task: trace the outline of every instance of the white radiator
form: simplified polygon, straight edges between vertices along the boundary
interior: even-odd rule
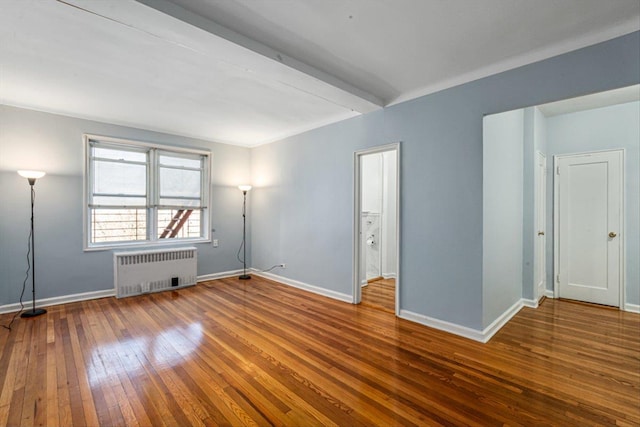
[[[165,249],[159,250],[114,253],[114,282],[116,293],[118,298],[172,289],[178,289],[197,284],[197,247],[183,247],[169,250]]]

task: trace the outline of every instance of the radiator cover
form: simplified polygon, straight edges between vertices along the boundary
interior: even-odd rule
[[[120,252],[114,253],[114,285],[117,297],[119,298],[167,290],[173,290],[195,285],[197,281],[197,247],[182,247],[173,249],[150,250],[130,252]],[[174,283],[177,277],[177,286],[172,286],[172,278]]]

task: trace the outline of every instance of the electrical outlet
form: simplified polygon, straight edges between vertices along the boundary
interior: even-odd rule
[[[213,247],[217,247],[219,246],[219,242],[218,239],[213,239]]]

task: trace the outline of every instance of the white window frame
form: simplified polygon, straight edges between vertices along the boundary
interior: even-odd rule
[[[83,134],[84,158],[83,183],[83,243],[84,251],[95,251],[126,248],[140,248],[190,243],[211,243],[211,235],[210,231],[211,217],[210,195],[211,191],[210,176],[212,155],[210,151],[117,138],[88,134]],[[91,243],[91,211],[90,204],[92,188],[91,183],[92,177],[91,142],[101,142],[111,146],[120,146],[126,149],[148,151],[147,188],[147,205],[142,207],[147,210],[147,240],[141,241],[108,242],[100,243]],[[197,208],[201,211],[201,223],[202,237],[194,238],[159,238],[157,229],[158,217],[158,210],[167,208],[158,204],[159,153],[181,155],[200,155],[205,157],[201,179],[202,207]]]

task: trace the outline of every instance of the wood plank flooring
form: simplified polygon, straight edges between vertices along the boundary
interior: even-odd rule
[[[391,313],[395,313],[395,279],[384,279],[380,278],[380,279],[368,283],[366,286],[362,287],[361,294],[361,305],[380,309]]]
[[[556,300],[547,300],[536,310],[525,308],[488,343],[484,345],[396,318],[393,314],[365,306],[355,306],[311,294],[254,276],[252,280],[240,281],[235,278],[212,281],[182,290],[120,300],[109,298],[51,307],[46,315],[32,319],[17,319],[12,332],[0,329],[0,426],[137,426],[199,426],[220,425],[243,426],[298,426],[551,425],[640,425],[640,315]],[[1,315],[0,323],[8,323],[10,315]]]

